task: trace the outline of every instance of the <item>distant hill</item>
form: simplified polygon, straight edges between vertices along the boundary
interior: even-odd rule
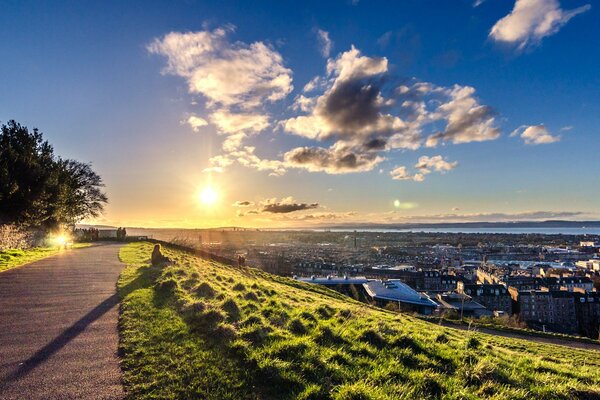
[[[504,222],[467,222],[445,223],[424,223],[390,224],[380,224],[362,223],[358,224],[354,223],[329,225],[321,227],[327,229],[339,229],[343,228],[348,229],[426,229],[461,228],[479,229],[486,228],[547,228],[600,228],[600,221],[577,221],[555,220],[549,220],[545,221],[526,221]]]
[[[120,344],[125,387],[129,397],[137,399],[163,398],[242,399],[332,399],[343,400],[366,399],[596,399],[600,397],[600,352],[581,350],[446,328],[405,315],[369,306],[331,290],[243,267],[232,267],[201,259],[179,251],[167,250],[166,254],[174,261],[173,265],[158,267],[147,266],[152,244],[134,243],[121,249],[121,258],[127,265],[118,284],[121,297]]]

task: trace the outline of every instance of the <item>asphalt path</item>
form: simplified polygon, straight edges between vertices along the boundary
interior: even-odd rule
[[[118,354],[118,296],[116,292],[116,282],[123,266],[118,259],[119,244],[110,244],[66,251],[54,256],[20,267],[0,273],[0,400],[23,399],[120,399],[124,397]]]

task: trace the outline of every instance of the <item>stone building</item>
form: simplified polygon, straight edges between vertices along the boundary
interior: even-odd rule
[[[533,328],[540,329],[545,329],[556,332],[567,333],[576,333],[579,331],[575,306],[575,298],[573,292],[563,291],[537,290],[529,290],[527,291],[510,291],[518,304],[518,311],[521,319]]]
[[[483,305],[488,309],[494,311],[502,311],[508,315],[512,315],[513,311],[511,295],[510,294],[505,286],[498,284],[470,284],[462,282],[458,282],[457,288],[457,292],[466,294],[473,298],[473,300]]]

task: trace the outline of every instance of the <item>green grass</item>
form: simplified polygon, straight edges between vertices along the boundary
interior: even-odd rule
[[[600,353],[580,350],[445,328],[405,315],[374,308],[352,300],[336,292],[251,269],[226,266],[167,249],[165,253],[176,262],[163,268],[150,267],[148,261],[152,246],[148,243],[135,243],[122,247],[120,257],[127,265],[118,284],[122,298],[120,322],[120,348],[126,390],[130,399],[423,399],[432,398],[455,399],[583,399],[600,398]]]
[[[0,251],[0,272],[17,267],[57,254],[61,251],[58,247],[40,247],[25,250],[17,249],[11,249],[3,251]],[[74,244],[72,248],[81,248],[90,246],[90,244],[84,243],[77,243],[79,244]]]

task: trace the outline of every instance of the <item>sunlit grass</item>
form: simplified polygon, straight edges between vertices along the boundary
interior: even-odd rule
[[[582,399],[600,395],[600,353],[448,329],[407,316],[367,306],[352,300],[336,292],[251,269],[226,266],[194,257],[184,253],[167,250],[167,255],[175,261],[174,265],[158,268],[148,266],[151,244],[130,244],[121,249],[121,259],[128,264],[118,284],[122,300],[120,326],[125,386],[130,398],[285,399],[411,399],[434,398],[457,399]]]
[[[55,255],[62,251],[70,251],[68,250],[62,250],[57,246],[52,247],[42,247],[23,250],[19,249],[11,249],[3,251],[0,251],[0,272],[27,264],[51,256]],[[90,246],[90,243],[78,243],[68,247],[75,249]]]

